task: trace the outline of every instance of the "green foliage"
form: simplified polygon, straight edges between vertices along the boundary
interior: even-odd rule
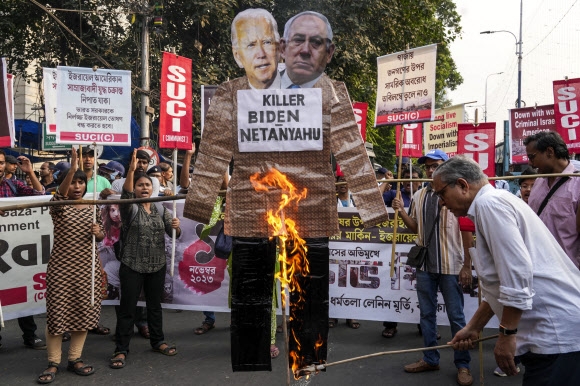
[[[248,8],[264,8],[270,11],[279,22],[279,31],[282,36],[285,21],[300,11],[313,10],[326,14],[333,27],[336,50],[334,58],[327,68],[328,75],[347,84],[352,100],[368,102],[370,108],[368,118],[367,140],[373,143],[378,163],[391,168],[394,160],[394,133],[391,127],[373,128],[374,113],[373,108],[376,97],[376,58],[409,48],[438,43],[436,91],[438,108],[449,103],[444,90],[456,88],[463,81],[446,46],[461,34],[460,19],[452,0],[369,0],[362,2],[339,0],[316,0],[305,2],[266,0],[245,1],[225,0],[164,0],[163,27],[155,30],[152,23],[154,0],[51,0],[49,5],[54,9],[80,9],[95,13],[52,11],[62,22],[114,68],[132,70],[134,87],[140,85],[141,40],[142,23],[149,22],[152,29],[149,60],[151,75],[150,105],[159,110],[159,82],[162,52],[174,47],[178,54],[192,59],[195,118],[198,127],[200,114],[200,85],[215,84],[243,75],[243,70],[238,68],[231,52],[230,29],[231,22],[237,13]],[[88,67],[101,64],[88,49],[84,47],[34,3],[22,0],[5,0],[0,3],[0,55],[8,57],[13,73],[24,74],[31,62],[37,70],[27,78],[38,82],[42,74],[41,67],[53,67],[57,64]],[[140,107],[139,88],[133,88],[134,113],[138,112]],[[129,21],[134,13],[136,21],[132,25]]]

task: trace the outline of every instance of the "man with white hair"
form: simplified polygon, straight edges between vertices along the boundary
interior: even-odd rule
[[[526,203],[507,191],[493,188],[477,163],[465,156],[455,156],[438,167],[433,175],[433,188],[443,204],[456,216],[468,216],[476,225],[477,247],[470,250],[485,299],[466,326],[456,334],[450,343],[457,349],[464,350],[472,346],[472,342],[491,318],[496,315],[500,321],[499,334],[494,351],[497,364],[508,375],[516,375],[518,371],[513,357],[518,355],[526,368],[523,380],[523,385],[580,385],[580,342],[577,338],[580,327],[580,273],[542,221]]]

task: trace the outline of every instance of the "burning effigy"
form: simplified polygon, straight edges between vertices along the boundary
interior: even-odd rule
[[[233,237],[231,292],[231,358],[233,371],[271,370],[270,345],[270,324],[275,261],[278,249],[282,267],[279,278],[290,294],[289,343],[289,365],[297,375],[300,368],[327,362],[328,312],[329,237],[339,233],[334,178],[331,155],[337,160],[347,181],[365,227],[371,227],[389,219],[355,119],[347,89],[343,83],[331,80],[323,72],[334,51],[330,25],[323,15],[312,12],[298,14],[286,23],[284,40],[280,40],[276,22],[269,12],[261,9],[249,9],[238,14],[232,23],[232,49],[236,63],[245,69],[246,76],[220,84],[207,111],[204,130],[184,211],[185,216],[201,223],[209,222],[224,173],[233,160],[233,170],[226,194],[224,233]],[[286,60],[286,69],[279,73],[278,65],[281,54]],[[305,66],[306,62],[317,59],[318,66]]]

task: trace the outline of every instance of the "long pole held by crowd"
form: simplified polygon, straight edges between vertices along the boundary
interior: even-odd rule
[[[174,275],[175,256],[176,242],[176,229],[172,227],[172,247],[171,251],[172,251],[171,257],[170,276],[173,277]],[[173,195],[175,196],[177,193],[177,147],[173,151]],[[176,200],[173,200],[172,213],[173,211],[173,218],[177,218],[177,205]]]

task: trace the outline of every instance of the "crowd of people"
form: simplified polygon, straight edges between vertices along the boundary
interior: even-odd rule
[[[575,338],[580,322],[580,214],[578,207],[580,178],[569,177],[534,178],[534,173],[575,173],[566,144],[556,132],[541,132],[528,137],[525,142],[530,169],[519,179],[521,199],[501,189],[494,189],[475,161],[462,156],[451,157],[439,149],[427,152],[403,177],[433,179],[429,183],[408,182],[398,192],[388,180],[393,174],[382,167],[368,177],[367,160],[354,125],[355,136],[345,130],[334,134],[332,146],[344,171],[328,181],[330,142],[325,142],[320,158],[278,155],[297,182],[307,177],[300,166],[309,161],[313,175],[320,177],[317,205],[305,209],[318,212],[323,233],[310,224],[311,213],[298,212],[298,221],[305,221],[308,251],[320,276],[307,282],[320,297],[311,307],[326,316],[322,325],[303,313],[292,309],[292,322],[307,327],[300,338],[309,339],[312,328],[324,336],[338,321],[328,317],[328,237],[320,237],[337,229],[336,207],[356,207],[379,223],[387,205],[398,211],[404,224],[417,234],[417,244],[427,248],[427,258],[416,270],[420,316],[418,325],[425,347],[437,346],[437,293],[442,292],[451,331],[458,385],[472,385],[470,349],[481,330],[494,315],[500,320],[500,334],[494,349],[498,375],[517,375],[520,361],[525,367],[523,385],[580,385],[580,344]],[[236,163],[232,181],[243,194],[229,197],[230,210],[257,215],[243,206],[256,201],[248,186],[255,162],[269,162],[267,153],[246,154],[231,148],[230,134],[219,130],[224,124],[222,110],[232,110],[238,90],[322,86],[324,98],[336,98],[336,106],[325,110],[325,125],[345,119],[340,103],[351,108],[345,88],[322,73],[333,56],[332,30],[325,16],[312,12],[301,13],[290,19],[280,40],[276,22],[267,11],[240,13],[232,24],[232,50],[237,63],[246,69],[247,76],[222,85],[212,103],[198,165],[191,179],[188,171],[195,148],[186,153],[178,187],[171,184],[175,165],[164,163],[151,167],[149,153],[135,149],[127,167],[115,161],[100,165],[95,175],[95,151],[87,146],[71,153],[70,163],[42,163],[38,177],[26,156],[13,157],[0,150],[0,197],[10,197],[53,194],[52,200],[78,200],[95,189],[103,197],[119,193],[124,200],[188,192],[187,217],[208,220],[222,204],[209,194],[197,196],[201,188],[213,192],[229,183],[224,174],[235,151]],[[109,329],[99,325],[101,290],[91,291],[89,275],[94,269],[100,282],[102,270],[98,259],[93,267],[90,250],[92,238],[114,248],[119,260],[120,305],[116,307],[115,346],[109,365],[113,369],[125,368],[135,325],[154,351],[171,357],[179,353],[176,346],[165,341],[161,308],[166,267],[164,234],[181,236],[180,222],[159,204],[128,202],[106,211],[116,225],[105,233],[100,214],[94,222],[88,204],[51,206],[55,242],[47,268],[47,313],[46,344],[37,334],[33,316],[18,318],[26,348],[47,349],[48,365],[37,379],[42,384],[53,382],[58,374],[63,341],[70,339],[67,369],[81,376],[93,375],[95,368],[82,360],[83,345],[89,331],[108,335]],[[225,230],[234,236],[232,291],[232,363],[234,370],[267,370],[279,351],[275,344],[276,322],[272,304],[275,245],[271,245],[264,220],[254,217],[240,224],[226,219]],[[470,321],[464,317],[462,287],[471,285],[474,266],[485,299]],[[440,370],[438,350],[425,350],[421,359],[404,367],[408,374]],[[208,312],[196,335],[211,332],[216,321],[213,313]],[[393,338],[398,330],[396,322],[385,321],[382,337]],[[250,255],[259,256],[254,267],[239,266]],[[286,72],[276,72],[280,55],[286,59]],[[142,309],[136,306],[142,289],[148,305]],[[378,190],[384,198],[377,211],[373,194]],[[29,182],[13,177],[18,166]],[[361,327],[357,319],[346,319],[351,328]],[[258,303],[247,305],[248,290]],[[258,273],[261,280],[245,280],[248,276]],[[256,311],[239,313],[243,306]],[[336,192],[335,202],[326,200]],[[236,127],[231,121],[224,127]],[[460,220],[468,218],[471,226]]]

